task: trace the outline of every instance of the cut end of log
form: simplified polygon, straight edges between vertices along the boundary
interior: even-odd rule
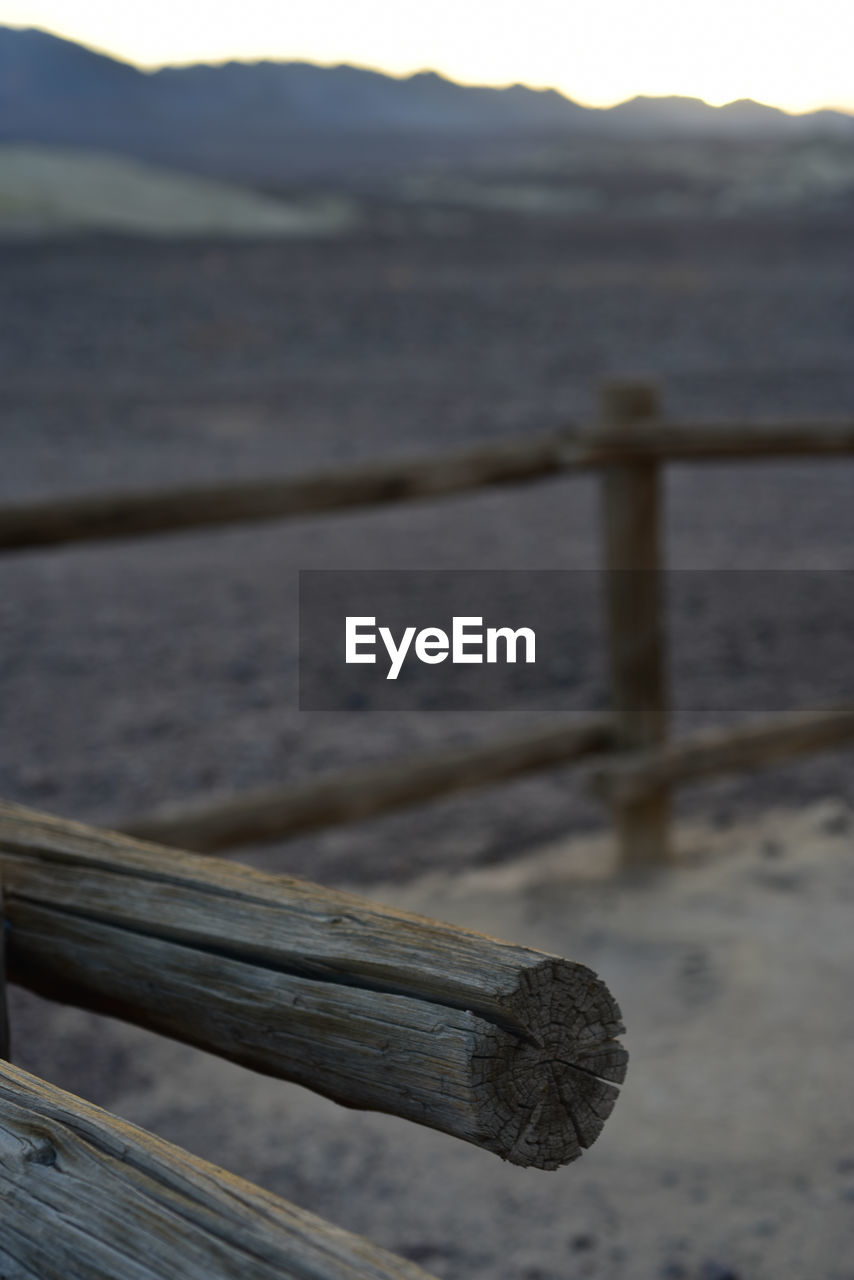
[[[478,1143],[514,1164],[553,1170],[576,1159],[595,1141],[614,1106],[626,1073],[628,1054],[615,1037],[625,1030],[619,1008],[603,982],[589,968],[566,961],[551,958],[524,973],[512,1006],[525,1037],[495,1027],[484,1033],[473,1061],[473,1080],[484,1128]]]
[[[619,1009],[603,982],[585,966],[301,882],[134,844],[120,837],[0,804],[0,836],[15,980],[42,994],[121,1017],[279,1078],[291,1079],[348,1106],[395,1114],[474,1143],[517,1165],[555,1169],[576,1159],[597,1138],[614,1105],[628,1059],[615,1037],[623,1030]]]

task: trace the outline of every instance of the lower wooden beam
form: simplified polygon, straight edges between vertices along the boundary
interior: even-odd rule
[[[839,708],[821,711],[789,713],[734,728],[704,730],[654,749],[624,754],[597,768],[591,774],[592,788],[600,798],[617,805],[637,804],[667,786],[698,781],[711,776],[766,767],[791,759],[854,742],[854,709]]]
[[[0,1063],[0,1274],[20,1280],[160,1280],[279,1280],[283,1277],[310,1277],[314,1280],[430,1280],[420,1268],[203,1161],[122,1120],[7,1063]]]
[[[359,897],[140,842],[0,804],[0,851],[7,890],[10,977],[40,994],[124,1018],[271,1075],[295,1081],[348,1106],[386,1111],[460,1137],[518,1164],[553,1169],[574,1159],[596,1139],[616,1100],[627,1056],[615,1037],[622,1029],[619,1009],[602,981],[583,965],[368,903]]]
[[[613,720],[606,716],[590,716],[556,726],[542,726],[497,741],[352,771],[294,786],[260,789],[227,799],[172,806],[148,815],[117,821],[116,828],[135,837],[199,852],[213,853],[246,844],[269,842],[327,827],[366,819],[403,807],[480,786],[489,785],[536,770],[568,763],[587,755],[614,747]]]

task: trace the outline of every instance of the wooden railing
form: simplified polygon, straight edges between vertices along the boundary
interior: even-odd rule
[[[9,979],[44,996],[124,1019],[272,1076],[296,1082],[347,1106],[387,1112],[456,1136],[522,1166],[555,1169],[574,1160],[595,1141],[614,1105],[626,1068],[620,1011],[604,983],[584,965],[371,904],[358,897],[137,841],[0,802],[0,873],[5,961]],[[78,1099],[0,1062],[0,1270],[29,1275],[104,1278],[123,1275],[122,1258],[140,1259],[135,1275],[213,1278],[311,1274],[321,1280],[417,1280],[422,1271],[194,1159]],[[4,973],[0,966],[0,1006],[4,1005]]]
[[[237,481],[136,492],[128,491],[10,505],[0,508],[0,552],[73,542],[135,537],[206,527],[319,515],[353,508],[427,500],[493,485],[524,483],[575,470],[648,462],[725,460],[755,457],[834,456],[854,453],[854,422],[767,423],[733,422],[684,424],[657,422],[658,395],[649,384],[613,383],[603,389],[604,422],[597,428],[572,427],[545,435],[422,458],[360,464],[299,477]],[[643,407],[642,415],[630,406],[636,402]]]
[[[583,966],[367,903],[360,898],[229,863],[161,848],[0,803],[0,841],[10,979],[41,993],[124,1018],[274,1076],[295,1081],[350,1106],[390,1112],[485,1147],[513,1162],[551,1168],[569,1161],[594,1140],[617,1093],[610,1082],[623,1078],[624,1054],[613,1042],[620,1014],[603,985]],[[554,1107],[531,1104],[547,1094],[554,1061],[565,1065]]]
[[[29,503],[0,509],[0,551],[11,551],[81,541],[167,533],[239,522],[311,516],[347,509],[439,497],[491,485],[529,482],[580,469],[602,470],[602,557],[612,709],[611,717],[540,727],[516,738],[329,777],[297,787],[278,787],[227,798],[193,802],[116,820],[115,826],[134,834],[210,852],[364,818],[471,786],[487,785],[537,768],[552,767],[612,750],[615,760],[596,769],[595,788],[611,805],[623,866],[665,862],[671,855],[670,799],[673,786],[715,773],[764,766],[785,757],[854,740],[850,709],[834,707],[813,715],[806,737],[788,715],[718,733],[710,744],[702,734],[669,743],[660,478],[665,463],[732,459],[854,455],[854,422],[676,423],[662,421],[659,394],[653,384],[620,382],[603,387],[597,425],[567,428],[549,435],[421,459],[360,465],[306,476]]]
[[[556,725],[551,724],[491,742],[453,750],[447,749],[393,763],[355,769],[304,783],[256,790],[220,802],[178,805],[117,824],[121,830],[136,837],[209,854],[242,845],[263,842],[366,819],[403,807],[567,763],[613,749],[615,738],[613,719],[609,716],[591,716]]]
[[[317,1217],[7,1063],[0,1061],[0,1264],[3,1276],[59,1280],[166,1280],[272,1280],[310,1276],[314,1280],[431,1280],[419,1267]]]
[[[4,975],[36,992],[131,1021],[272,1075],[298,1082],[346,1105],[390,1112],[474,1143],[520,1165],[555,1168],[572,1160],[599,1135],[627,1068],[619,1010],[603,982],[582,965],[376,906],[349,895],[203,858],[0,803],[0,1060],[9,1056]],[[210,851],[364,818],[403,805],[596,754],[593,787],[613,807],[624,866],[662,862],[670,853],[670,797],[673,786],[724,771],[751,768],[854,740],[854,708],[802,713],[668,741],[659,468],[671,460],[854,454],[854,424],[662,424],[657,392],[645,383],[605,387],[598,427],[442,457],[362,467],[310,477],[31,504],[0,510],[0,549],[9,551],[430,498],[493,484],[528,481],[579,468],[602,468],[603,559],[612,713],[533,730],[502,741],[135,819],[124,825],[136,834]],[[425,1280],[419,1268],[334,1228],[0,1061],[0,1263],[25,1273],[109,1280],[130,1257],[141,1280],[169,1274],[266,1280],[281,1274],[311,1274],[321,1280]]]

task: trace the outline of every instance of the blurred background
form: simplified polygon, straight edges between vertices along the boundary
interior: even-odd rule
[[[672,5],[434,4],[428,18],[410,3],[150,5],[146,7],[0,2],[0,503],[284,474],[457,449],[594,421],[603,378],[654,378],[673,420],[837,419],[854,417],[854,96],[845,54],[853,31],[844,5]],[[681,1058],[687,1009],[718,1009],[729,1044],[742,1037],[792,936],[832,939],[810,971],[845,999],[851,959],[842,907],[854,892],[838,843],[851,847],[852,753],[840,751],[685,791],[678,810],[702,879],[657,901],[603,885],[608,819],[576,769],[562,768],[352,825],[236,853],[257,865],[376,893],[598,964],[620,999],[624,982],[648,1067],[678,1060],[685,1116],[703,1114],[693,1153],[674,1131],[666,1073],[639,1084],[628,1177],[615,1116],[613,1149],[555,1177],[554,1191],[433,1134],[401,1153],[398,1122],[347,1114],[135,1031],[16,995],[17,1060],[417,1260],[438,1274],[549,1280],[578,1276],[851,1280],[854,1137],[849,1118],[814,1119],[821,1094],[842,1097],[835,1076],[801,1084],[783,990],[767,1001],[776,1056],[741,1073],[738,1140],[723,1135],[738,1057],[713,1068],[714,1036]],[[27,552],[0,558],[0,795],[27,805],[105,826],[160,806],[491,739],[532,721],[524,706],[504,712],[298,712],[297,582],[299,569],[594,569],[600,566],[597,478],[583,473],[421,504]],[[839,458],[668,467],[666,478],[666,559],[677,569],[854,569],[854,462]],[[731,921],[754,897],[767,952],[734,955]],[[565,845],[575,836],[577,886],[548,858],[519,873],[520,856]],[[303,1160],[264,1147],[271,1106],[302,1142]],[[724,645],[703,657],[707,685],[750,676]],[[854,1026],[838,1006],[814,1034],[854,1042]],[[451,1188],[483,1183],[483,1199],[463,1213]],[[421,896],[409,883],[426,873],[449,877]],[[536,932],[551,897],[564,922]],[[765,1082],[777,1069],[779,1090],[764,1110]],[[745,854],[706,865],[709,850]],[[793,870],[778,872],[795,833]],[[773,1109],[788,1094],[794,1120]]]
[[[667,414],[682,419],[850,416],[854,396],[851,216],[854,203],[854,116],[825,108],[797,114],[743,99],[718,108],[686,96],[636,96],[613,107],[583,106],[553,90],[462,85],[432,71],[400,76],[361,67],[274,60],[142,68],[49,31],[8,26],[0,31],[0,216],[3,300],[0,329],[4,501],[300,472],[347,462],[437,452],[592,420],[602,377],[642,375],[659,380]],[[4,560],[2,792],[24,802],[103,822],[187,796],[229,791],[496,731],[496,717],[298,715],[296,711],[296,571],[311,568],[594,568],[599,560],[595,479],[578,475],[543,485],[311,521],[210,532]],[[851,470],[844,460],[668,470],[668,560],[675,568],[851,568]],[[219,39],[225,52],[318,50],[321,57],[374,48],[392,62],[433,52],[456,65],[484,66],[475,5],[427,25],[368,4],[360,21],[273,17],[276,6],[251,6],[243,24],[223,5],[202,26],[177,6],[155,6],[146,24],[83,4],[56,8],[65,25],[145,60],[154,47],[183,60]],[[392,849],[406,831],[407,856],[380,855],[382,872],[492,859],[545,835],[595,824],[601,817],[566,771],[387,821]],[[658,66],[635,28],[587,31],[588,56],[548,5],[535,32],[505,5],[487,42],[500,75],[514,46],[521,71],[563,41],[564,78],[598,58],[605,95],[619,66],[629,91],[668,74],[677,82],[737,71],[715,48],[732,28],[696,8],[690,32],[674,26],[670,10],[647,15],[671,62]],[[757,780],[705,788],[695,800],[721,822],[745,800],[816,796],[845,785],[838,767],[826,758]],[[331,833],[274,852],[275,864],[318,876],[341,855],[348,875],[377,872],[378,831]],[[835,38],[822,32],[831,104]],[[788,86],[795,103],[809,88],[800,74]]]

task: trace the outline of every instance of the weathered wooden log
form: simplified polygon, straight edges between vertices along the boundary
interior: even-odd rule
[[[0,1273],[9,1280],[240,1280],[283,1280],[286,1276],[318,1280],[430,1280],[419,1267],[326,1222],[118,1118],[7,1063],[0,1063]]]
[[[841,746],[854,740],[854,710],[847,707],[822,711],[790,713],[732,728],[703,730],[655,749],[627,754],[595,769],[591,774],[591,786],[600,797],[612,803],[623,804],[635,803],[664,786],[695,781],[711,776],[765,767],[804,755]]]
[[[346,772],[296,785],[254,790],[235,797],[166,807],[149,815],[117,820],[114,827],[128,835],[194,851],[211,853],[245,844],[272,841],[314,830],[365,819],[403,807],[565,763],[614,747],[613,719],[607,716],[590,716],[559,725],[541,726],[501,740]]]
[[[52,499],[0,508],[0,551],[60,543],[130,537],[192,528],[308,515],[361,506],[394,503],[443,495],[485,486],[531,480],[560,470],[560,434],[550,434],[431,457],[369,463],[297,477],[239,481],[145,492],[122,492],[63,499]]]
[[[9,977],[44,995],[122,1017],[272,1075],[297,1081],[348,1106],[387,1111],[458,1136],[520,1164],[553,1169],[576,1158],[598,1136],[624,1078],[626,1054],[614,1037],[622,1030],[619,1010],[603,983],[583,965],[518,947],[296,880],[155,846],[0,804],[0,850],[6,887]]]
[[[667,701],[662,570],[660,468],[657,461],[640,458],[605,467],[601,478],[604,580],[609,666],[618,747],[625,750],[649,747],[663,741],[667,727]],[[647,790],[642,797],[613,805],[620,864],[626,868],[665,862],[669,854],[670,798],[665,787]],[[657,387],[644,383],[609,383],[603,387],[601,401],[602,432],[615,428],[630,433],[657,422],[660,409]]]
[[[561,458],[567,468],[599,467],[633,462],[644,459],[663,463],[738,460],[757,458],[848,455],[854,453],[854,421],[813,421],[807,422],[741,421],[688,423],[655,421],[635,422],[629,426],[613,420],[595,428],[585,427],[568,431],[562,438]]]

